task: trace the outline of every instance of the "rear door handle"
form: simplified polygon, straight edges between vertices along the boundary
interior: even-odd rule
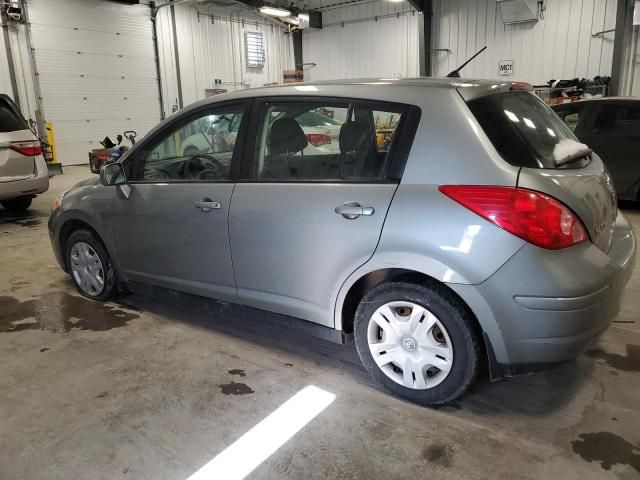
[[[209,198],[205,198],[200,201],[196,201],[194,204],[195,207],[200,209],[203,212],[208,212],[213,209],[218,209],[222,208],[220,202],[213,201]]]
[[[334,209],[335,213],[341,215],[347,219],[355,219],[361,216],[370,216],[375,213],[375,209],[372,207],[362,207],[359,203],[355,202],[348,202]]]

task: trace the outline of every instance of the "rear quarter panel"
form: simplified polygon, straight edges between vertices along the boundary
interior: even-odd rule
[[[336,313],[336,328],[342,329],[342,304],[350,287],[365,274],[385,268],[401,268],[420,272],[444,283],[457,284],[477,284],[483,282],[521,248],[525,242],[490,223],[441,193],[437,186],[446,184],[491,185],[516,186],[519,168],[510,165],[501,158],[457,92],[449,89],[428,89],[418,106],[422,109],[422,115],[401,182],[389,210],[378,246],[372,258],[345,281],[338,295]]]

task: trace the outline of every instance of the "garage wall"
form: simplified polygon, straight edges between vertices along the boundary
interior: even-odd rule
[[[184,106],[205,97],[205,88],[214,88],[214,79],[221,79],[224,84],[220,87],[232,91],[245,88],[262,86],[269,83],[282,83],[283,70],[294,68],[292,36],[284,33],[284,29],[268,20],[237,6],[229,8],[222,7],[208,8],[187,3],[175,6],[176,29],[183,101]],[[158,30],[165,110],[168,115],[177,103],[178,95],[170,8],[163,8],[158,15]],[[246,69],[244,34],[248,31],[263,32],[265,64],[261,69]]]
[[[327,7],[336,0],[311,1],[311,7],[322,10],[323,16],[323,30],[308,29],[303,32],[303,59],[305,63],[310,62],[317,63],[316,67],[305,71],[305,80],[339,79],[365,77],[410,77],[419,75],[418,36],[418,27],[421,17],[405,0],[397,3],[384,0],[360,3],[352,6],[340,7]]]
[[[54,125],[58,158],[63,165],[87,163],[87,150],[101,147],[98,141],[108,135],[114,140],[117,134],[129,129],[136,130],[140,137],[156,124],[160,118],[149,7],[145,5],[127,5],[99,0],[30,0],[27,4],[31,25],[32,38],[46,119]]]
[[[537,22],[512,25],[504,25],[495,0],[434,0],[434,16],[433,49],[450,49],[452,52],[433,52],[434,75],[445,75],[462,63],[485,44],[489,48],[462,71],[464,77],[499,78],[498,67],[500,60],[513,60],[514,70],[513,79],[542,85],[551,79],[583,77],[591,78],[596,75],[611,75],[614,36],[613,32],[595,37],[591,34],[615,27],[617,0],[546,0],[547,7],[544,19]]]

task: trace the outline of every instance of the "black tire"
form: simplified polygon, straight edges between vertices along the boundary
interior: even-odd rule
[[[86,297],[94,300],[105,301],[117,298],[118,293],[113,266],[109,255],[101,240],[94,235],[90,230],[80,229],[73,232],[66,241],[65,259],[67,263],[71,277],[79,293]],[[78,283],[76,278],[71,270],[71,252],[74,245],[79,242],[87,243],[95,252],[98,256],[102,264],[104,275],[104,285],[102,291],[96,295],[92,295],[84,291]]]
[[[18,197],[20,198],[9,199],[0,201],[0,203],[5,209],[13,211],[24,211],[28,209],[31,205],[32,201],[32,197]]]
[[[378,285],[369,291],[362,299],[357,309],[354,324],[355,343],[360,359],[371,376],[382,388],[397,396],[418,404],[435,406],[446,404],[460,397],[474,381],[478,372],[481,351],[479,337],[476,331],[472,315],[458,297],[444,286],[437,283],[419,284],[397,281],[393,281]],[[405,387],[388,377],[375,362],[370,350],[367,335],[369,322],[372,316],[382,305],[393,301],[408,301],[426,308],[437,317],[447,331],[453,347],[453,362],[448,375],[438,385],[422,390]]]

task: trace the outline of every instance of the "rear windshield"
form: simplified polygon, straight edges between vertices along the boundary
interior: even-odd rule
[[[560,120],[550,108],[536,96],[526,91],[513,91],[501,93],[492,94],[468,101],[468,105],[474,115],[495,147],[505,160],[512,165],[533,168],[557,168],[553,158],[553,151],[556,144],[561,140],[566,138],[576,140],[574,135],[566,124]]]
[[[7,100],[0,98],[0,132],[7,132],[23,130],[28,128],[23,118],[15,112],[13,105],[9,104]]]

